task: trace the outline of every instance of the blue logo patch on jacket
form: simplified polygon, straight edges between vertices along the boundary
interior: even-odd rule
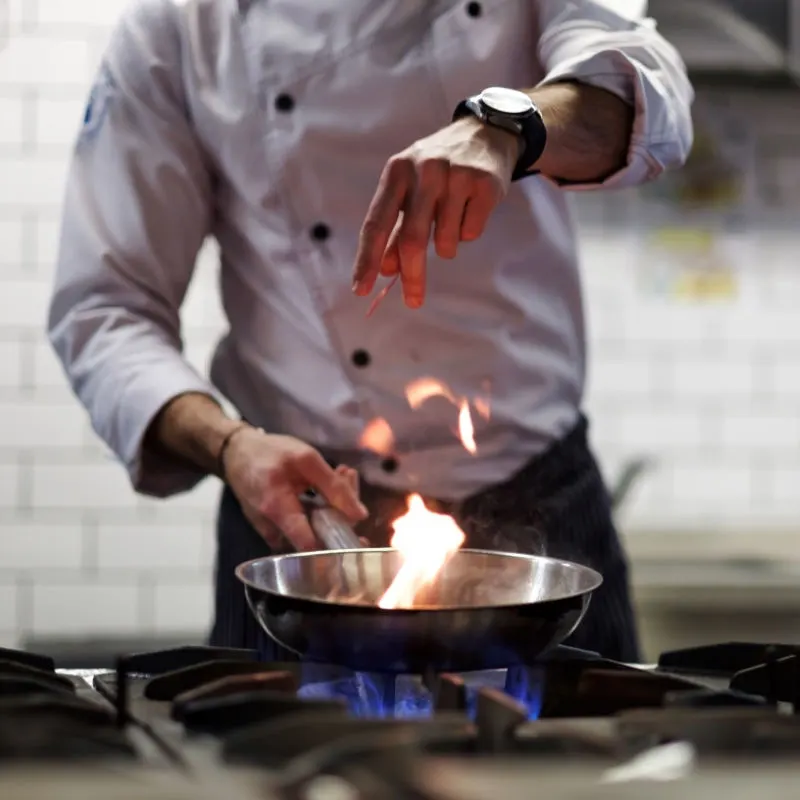
[[[93,87],[85,110],[82,129],[80,136],[81,141],[94,137],[102,126],[108,114],[109,107],[115,93],[116,86],[108,66],[103,64]]]

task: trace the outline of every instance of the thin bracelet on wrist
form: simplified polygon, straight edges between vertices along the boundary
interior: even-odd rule
[[[218,452],[216,460],[217,470],[217,475],[224,481],[226,480],[225,467],[225,455],[228,448],[235,436],[242,431],[249,428],[255,430],[248,422],[242,422],[227,433],[223,440]]]

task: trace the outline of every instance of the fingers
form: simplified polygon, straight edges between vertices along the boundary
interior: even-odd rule
[[[384,254],[380,272],[384,277],[392,277],[398,273],[400,269],[400,259],[397,245],[404,215],[401,211],[389,240]]]
[[[281,531],[275,524],[261,514],[246,514],[248,519],[258,533],[267,543],[273,552],[278,552],[284,549],[286,540]]]
[[[460,229],[460,237],[462,241],[468,242],[476,240],[482,235],[488,220],[499,199],[499,193],[490,186],[481,191],[472,192],[465,204]]]
[[[353,274],[353,291],[360,296],[368,295],[372,290],[379,273],[389,240],[410,189],[413,184],[413,165],[406,159],[392,159],[388,163],[383,173],[361,229]]]
[[[346,479],[351,485],[356,496],[359,496],[360,488],[360,481],[359,474],[356,470],[345,465],[340,465],[335,469],[336,473]],[[366,537],[360,536],[359,540],[363,547],[371,547],[369,540]]]
[[[309,449],[294,460],[293,465],[296,475],[298,486],[311,486],[321,494],[330,505],[338,509],[353,522],[359,521],[369,516],[366,508],[360,501],[352,478],[339,473],[331,467],[316,450]]]
[[[458,245],[462,237],[462,224],[466,206],[469,200],[469,194],[470,188],[469,181],[463,171],[454,170],[450,172],[447,190],[439,205],[436,219],[435,242],[436,251],[440,258],[453,259],[457,254]]]
[[[289,484],[270,493],[262,511],[248,516],[252,524],[274,551],[278,552],[284,549],[286,540],[298,551],[309,551],[319,549],[319,543],[302,504]],[[345,494],[350,493],[355,498],[359,508],[366,510],[357,500],[359,492],[359,477],[357,471],[345,465],[340,465],[333,471],[323,459],[321,464],[334,475],[334,480],[341,482]],[[303,477],[303,481],[315,486],[320,482],[319,478]],[[319,464],[311,467],[311,475],[317,475]],[[333,488],[331,494],[342,493],[341,488]],[[307,466],[303,468],[303,475],[308,476],[309,470]],[[361,520],[366,514],[359,513],[356,519]],[[340,504],[336,507],[344,511]]]
[[[359,498],[360,492],[360,482],[359,473],[354,469],[346,465],[342,464],[337,466],[335,470],[336,474],[347,480],[351,487],[354,494]]]
[[[275,523],[286,538],[298,551],[307,551],[319,549],[319,544],[308,519],[297,496],[288,491],[275,494],[270,500],[268,511],[270,519]]]
[[[459,242],[476,240],[482,233],[490,215],[504,193],[503,184],[492,171],[451,163],[448,158],[437,155],[422,157],[412,149],[392,158],[385,169],[361,230],[353,277],[353,291],[362,297],[372,292],[378,275],[391,276],[400,273],[405,303],[409,308],[418,308],[424,303],[426,288],[427,250],[435,224],[434,243],[439,257],[450,259],[456,256]]]
[[[350,474],[350,468],[345,465],[341,464],[334,468],[334,471],[336,475],[345,479],[352,484],[352,480]]]
[[[446,191],[448,166],[445,161],[431,160],[418,166],[418,180],[409,201],[404,209],[403,219],[399,231],[397,246],[399,256],[402,288],[406,305],[411,308],[419,308],[424,302],[427,260],[427,249],[430,238],[436,209],[440,198]]]

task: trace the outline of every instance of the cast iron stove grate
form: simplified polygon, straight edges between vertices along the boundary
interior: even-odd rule
[[[538,686],[529,683],[534,673],[525,669],[499,670],[464,675],[464,688],[456,691],[454,683],[443,682],[441,692],[433,690],[440,683],[435,676],[397,676],[393,674],[357,673],[339,667],[296,662],[286,663],[260,662],[255,651],[192,647],[134,655],[120,659],[116,673],[105,673],[94,678],[97,690],[115,704],[121,719],[129,712],[163,720],[168,717],[183,724],[188,730],[218,733],[292,712],[346,710],[352,715],[374,717],[409,716],[424,717],[436,710],[468,710],[474,715],[479,691],[485,688],[500,689],[528,707],[527,716],[538,715]],[[604,664],[595,654],[561,647],[553,653],[548,663],[574,662]],[[412,688],[418,697],[408,699]]]
[[[413,787],[416,767],[446,759],[492,764],[502,757],[533,766],[598,764],[610,767],[655,745],[680,740],[692,743],[701,757],[799,754],[800,750],[800,717],[787,712],[796,685],[795,651],[785,646],[765,650],[748,644],[749,660],[742,656],[715,669],[680,670],[674,659],[699,657],[696,651],[664,655],[657,670],[637,668],[564,647],[532,666],[474,674],[431,674],[419,676],[359,675],[340,668],[298,663],[260,662],[255,651],[206,648],[181,648],[120,658],[116,672],[96,676],[95,685],[103,699],[75,679],[58,675],[44,657],[0,652],[0,718],[6,709],[20,720],[48,719],[54,707],[63,727],[31,725],[30,730],[57,734],[64,747],[72,747],[78,737],[88,758],[110,759],[116,745],[129,752],[129,737],[147,734],[177,767],[192,773],[241,766],[271,771],[286,797],[308,797],[308,787],[320,776],[340,776],[351,785],[373,787],[363,797],[427,797]],[[372,706],[358,712],[347,689],[359,681],[368,681]],[[35,752],[40,745],[27,743],[16,748]],[[85,732],[95,725],[96,741]]]
[[[45,656],[0,648],[0,761],[41,760],[128,760],[137,758],[136,750],[117,727],[114,712],[108,704],[100,702],[83,681],[57,674],[53,660]]]
[[[674,673],[715,676],[726,680],[731,690],[746,695],[761,697],[771,704],[783,703],[790,704],[797,710],[800,706],[800,645],[739,642],[728,642],[662,653],[658,667]]]
[[[614,758],[665,739],[652,726],[675,719],[702,718],[704,709],[754,709],[773,713],[765,696],[707,684],[685,675],[645,670],[603,659],[595,654],[562,647],[536,665],[493,671],[488,675],[447,674],[419,676],[359,675],[341,668],[299,663],[259,662],[257,652],[197,647],[141,654],[121,659],[116,673],[98,676],[94,682],[100,692],[115,703],[120,720],[131,719],[161,733],[168,728],[174,736],[211,735],[221,742],[220,755],[229,763],[279,768],[317,752],[323,760],[330,747],[340,753],[349,740],[360,752],[403,737],[422,753],[480,757],[496,754],[570,758]],[[378,711],[359,715],[346,693],[335,693],[331,687],[354,684],[367,679]],[[624,737],[618,722],[624,712],[651,712],[646,730],[638,733],[633,720],[627,719]],[[402,697],[410,682],[424,698],[423,706],[409,710]],[[688,721],[681,730],[691,738],[691,726]]]

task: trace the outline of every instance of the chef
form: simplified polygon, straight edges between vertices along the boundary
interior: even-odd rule
[[[312,549],[317,543],[297,496],[310,486],[345,514],[372,543],[384,545],[411,492],[422,494],[431,510],[453,515],[475,545],[564,557],[595,567],[606,579],[571,643],[631,662],[639,655],[625,559],[612,522],[608,495],[589,446],[587,422],[581,412],[586,350],[576,239],[568,209],[569,192],[630,188],[683,164],[692,143],[691,90],[680,58],[644,15],[644,2],[598,0],[137,0],[123,14],[99,69],[69,172],[57,273],[49,314],[49,337],[95,430],[125,466],[136,492],[162,498],[188,491],[209,474],[221,477],[213,645],[261,648],[264,656],[275,656],[249,613],[233,570],[238,563],[284,548]],[[220,290],[228,323],[206,378],[183,358],[179,312],[202,244],[210,236],[220,245]],[[474,453],[454,434],[465,402],[474,434]],[[368,297],[395,278],[396,284],[371,316]],[[413,403],[409,388],[428,381],[441,390]]]

